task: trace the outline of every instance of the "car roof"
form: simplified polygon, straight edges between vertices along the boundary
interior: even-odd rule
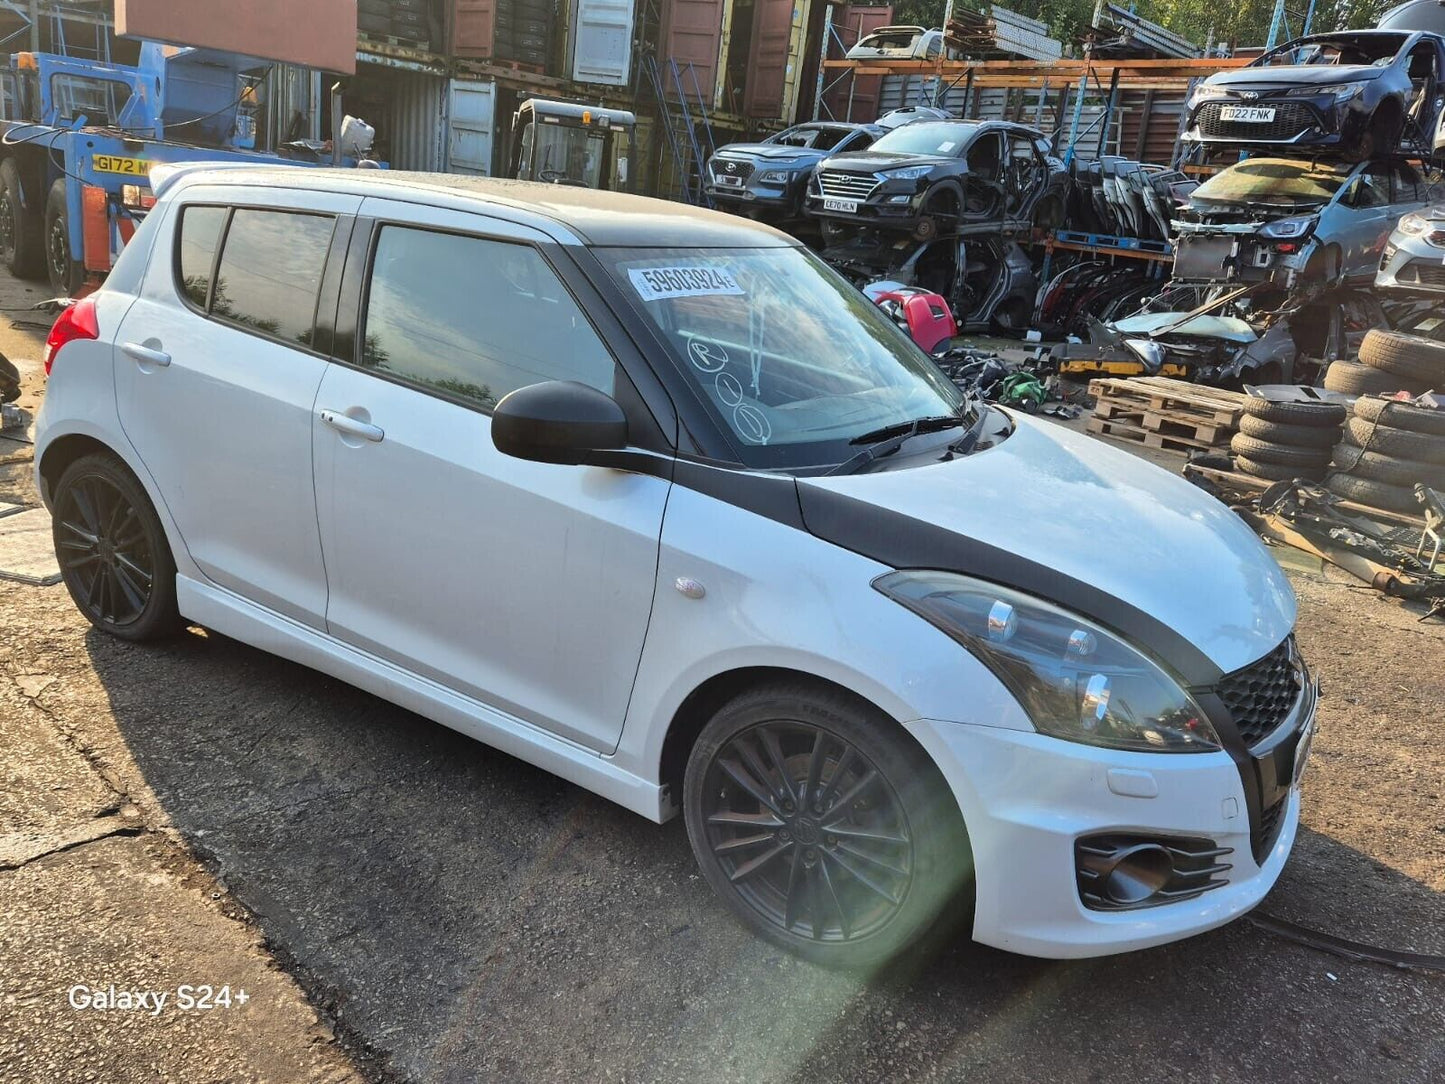
[[[799,241],[769,226],[748,219],[677,202],[579,187],[481,176],[372,169],[293,167],[212,168],[189,171],[174,186],[179,193],[194,185],[268,187],[353,194],[495,214],[544,231],[560,242],[602,246],[734,247],[796,247]]]

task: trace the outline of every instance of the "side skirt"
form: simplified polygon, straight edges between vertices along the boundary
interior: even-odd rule
[[[177,598],[180,611],[188,619],[234,639],[337,678],[578,785],[654,822],[665,822],[675,811],[666,788],[618,768],[600,755],[344,643],[328,635],[263,608],[223,588],[178,575]]]

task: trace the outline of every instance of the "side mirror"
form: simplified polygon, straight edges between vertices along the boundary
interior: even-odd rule
[[[491,422],[491,433],[494,445],[502,453],[522,459],[559,464],[582,464],[590,462],[592,453],[624,449],[628,438],[627,420],[622,408],[609,396],[585,384],[569,381],[548,381],[511,391],[495,407]]]

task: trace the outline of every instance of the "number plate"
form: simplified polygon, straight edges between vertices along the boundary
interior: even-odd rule
[[[719,186],[733,188],[741,188],[745,185],[743,179],[735,176],[730,176],[725,174],[716,176],[716,182]]]
[[[92,159],[92,169],[99,173],[110,173],[141,177],[146,177],[151,163],[144,159],[98,154],[93,154]]]
[[[824,211],[832,211],[850,214],[854,214],[858,211],[859,201],[855,200],[831,198],[825,198],[823,202]]]
[[[1258,123],[1265,123],[1274,122],[1276,110],[1270,107],[1222,106],[1219,120],[1229,122]]]

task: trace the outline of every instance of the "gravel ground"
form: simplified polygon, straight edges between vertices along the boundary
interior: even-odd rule
[[[867,977],[828,974],[761,945],[731,921],[694,870],[681,824],[654,826],[554,778],[337,682],[199,629],[163,646],[133,647],[90,632],[61,589],[0,584],[0,780],[0,1080],[371,1080],[875,1081],[880,1080],[1096,1081],[1126,1079],[1433,1082],[1445,1078],[1445,977],[1350,961],[1284,940],[1246,921],[1177,945],[1105,960],[1059,963],[1015,957],[960,941],[934,957]],[[1434,727],[1445,702],[1445,627],[1295,558],[1287,562],[1301,602],[1300,644],[1325,683],[1321,730],[1305,782],[1304,829],[1293,860],[1261,911],[1400,951],[1445,953],[1445,758]],[[183,982],[242,983],[256,995],[242,1008],[204,1015],[79,1014],[63,1001],[72,982],[153,987]],[[0,462],[0,500],[33,499],[26,476]],[[15,334],[0,326],[0,349],[19,357]]]

